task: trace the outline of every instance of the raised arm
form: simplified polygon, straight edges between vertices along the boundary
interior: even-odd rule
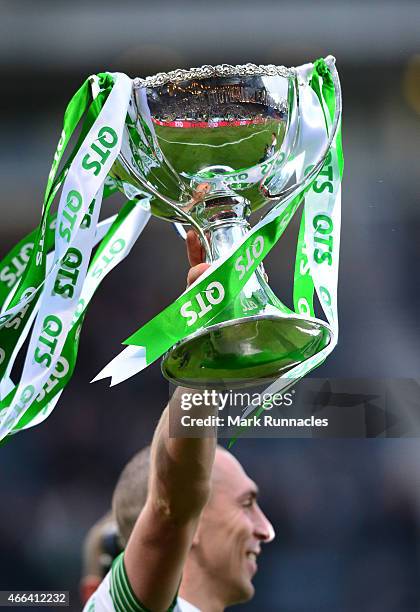
[[[146,607],[154,612],[165,612],[171,605],[180,583],[184,564],[190,548],[200,515],[209,497],[211,473],[215,455],[216,435],[203,438],[169,438],[169,411],[175,423],[181,415],[181,394],[190,390],[178,388],[162,415],[153,438],[151,456],[151,469],[147,502],[137,521],[126,548],[124,560],[127,574],[131,587],[137,597]],[[208,266],[204,264],[198,239],[190,232],[186,243],[191,267],[187,282],[192,283]],[[202,407],[191,407],[190,416],[195,409],[198,416],[203,416]],[[216,412],[216,406],[207,409]]]

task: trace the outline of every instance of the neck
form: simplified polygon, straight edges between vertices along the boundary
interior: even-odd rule
[[[218,597],[217,589],[210,579],[201,572],[192,572],[185,566],[181,584],[179,592],[179,596],[186,600],[189,603],[197,607],[202,612],[223,612],[226,606],[220,597]]]

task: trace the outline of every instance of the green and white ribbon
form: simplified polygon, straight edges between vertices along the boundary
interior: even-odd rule
[[[86,310],[93,295],[106,275],[128,255],[133,245],[149,220],[150,216],[150,207],[148,201],[144,200],[139,202],[131,201],[125,205],[118,215],[99,223],[95,241],[101,243],[90,265],[83,287],[65,343],[54,369],[50,368],[50,375],[42,389],[17,423],[11,433],[34,426],[47,418],[55,406],[63,389],[71,377],[75,365],[81,328]],[[9,405],[16,393],[17,389],[11,382],[7,374],[4,379],[5,390],[11,395],[0,402],[0,406]],[[0,412],[0,417],[6,414],[7,406]]]
[[[64,127],[50,173],[44,200],[42,220],[37,232],[18,245],[0,266],[0,276],[9,286],[1,293],[5,303],[0,320],[0,365],[2,378],[0,411],[0,440],[11,433],[39,422],[49,414],[57,399],[57,394],[71,376],[75,362],[80,329],[86,307],[101,280],[128,252],[149,218],[150,214],[148,202],[127,204],[108,231],[87,273],[92,249],[102,235],[97,228],[104,185],[109,194],[109,171],[120,150],[123,130],[132,88],[132,81],[125,74],[98,75],[86,82],[70,102],[64,117]],[[21,378],[17,386],[12,388],[10,374],[14,361],[35,316],[37,307],[39,311],[35,321]],[[79,140],[57,179],[55,177],[63,152],[78,123],[85,113],[85,120]],[[62,185],[62,189],[55,226],[55,236],[53,241],[49,212],[54,196]],[[31,250],[24,274],[10,274],[10,263],[19,263],[15,256],[27,257]],[[96,87],[94,100],[91,91],[91,80]],[[54,246],[53,256],[46,260],[53,242]],[[29,248],[31,238],[34,246]]]
[[[3,303],[8,303],[17,287],[19,277],[21,276],[22,266],[22,259],[27,257],[33,249],[33,237],[36,231],[35,230],[29,234],[17,245],[18,249],[17,255],[11,258],[10,254],[14,252],[16,248],[12,250],[0,265],[0,269],[4,273],[4,279],[8,281],[8,286],[0,285],[5,290],[2,296]],[[27,322],[24,330],[21,330],[21,334],[18,341],[14,347],[2,379],[0,381],[0,400],[6,397],[14,387],[10,379],[10,374],[16,359],[16,357],[29,333],[30,328],[37,313],[39,303],[36,304]],[[99,243],[108,231],[112,224],[116,218],[116,214],[98,224],[95,237],[95,244]],[[51,267],[54,257],[54,250],[49,248],[47,258],[47,268]],[[17,317],[8,322],[5,327],[17,325],[21,319]],[[54,215],[52,224],[55,228],[56,215]]]
[[[334,349],[338,341],[338,322],[337,297],[341,212],[341,185],[344,163],[340,125],[322,169],[311,185],[305,196],[305,205],[299,234],[295,269],[294,302],[296,311],[305,314],[309,318],[315,321],[313,300],[315,290],[331,331],[331,342],[318,353],[290,370],[265,389],[263,393],[265,397],[286,391],[300,379],[321,364]],[[336,103],[332,79],[327,67],[321,59],[315,65],[311,83],[312,87],[317,94],[322,105],[328,127],[331,129]],[[256,411],[260,414],[262,409],[251,405],[243,409],[243,418]]]
[[[90,302],[99,285],[108,273],[118,265],[128,254],[150,218],[150,208],[147,201],[129,201],[123,208],[110,227],[108,219],[103,225],[109,228],[92,260],[84,282],[83,287],[64,346],[55,366],[43,388],[39,393],[32,404],[20,419],[13,432],[28,428],[38,424],[47,418],[54,408],[64,388],[72,375],[76,360],[80,333],[85,313]]]

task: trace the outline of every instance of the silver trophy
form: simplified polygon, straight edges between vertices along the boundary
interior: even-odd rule
[[[334,83],[336,103],[334,118],[326,137],[325,124],[319,129],[311,114],[315,113],[314,94],[308,82],[308,69],[289,69],[272,65],[207,66],[158,74],[144,79],[135,79],[121,152],[112,169],[112,175],[126,195],[133,198],[145,192],[150,196],[151,211],[156,216],[181,226],[192,226],[200,236],[209,263],[225,255],[248,232],[250,215],[267,206],[266,211],[308,184],[322,165],[336,132],[341,112],[340,86],[333,57],[326,60]],[[194,386],[209,383],[213,385],[243,386],[278,377],[327,346],[330,340],[330,329],[319,320],[285,314],[284,308],[267,283],[264,269],[260,266],[237,297],[211,323],[179,342],[162,359],[162,373],[173,383]]]

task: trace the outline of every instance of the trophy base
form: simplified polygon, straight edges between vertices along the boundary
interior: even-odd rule
[[[163,375],[173,384],[196,388],[241,388],[258,385],[277,378],[291,369],[319,352],[330,343],[330,331],[320,322],[310,321],[296,317],[289,317],[261,314],[223,322],[198,331],[180,342],[164,355],[161,365]]]

